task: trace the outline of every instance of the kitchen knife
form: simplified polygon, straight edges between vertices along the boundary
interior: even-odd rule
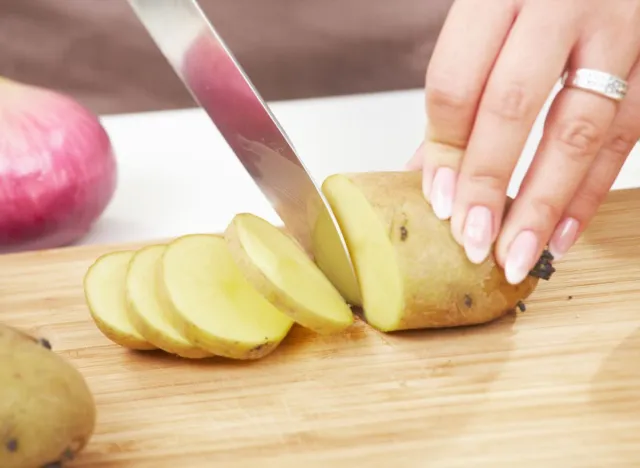
[[[340,256],[331,268],[318,264],[333,283],[345,281],[345,275],[349,276],[348,281],[355,283],[355,273],[347,247],[337,222],[325,198],[299,158],[289,138],[229,49],[209,21],[196,0],[129,0],[131,7],[173,69],[197,103],[204,109],[235,154],[291,233],[309,253],[313,252],[321,235],[322,248],[333,250],[332,254]],[[313,232],[317,222],[322,222],[322,229]]]

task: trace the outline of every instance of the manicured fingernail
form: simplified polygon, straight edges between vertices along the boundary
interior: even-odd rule
[[[455,190],[456,174],[451,168],[445,167],[441,167],[436,172],[431,185],[431,189],[429,198],[435,214],[439,218],[444,220],[450,218],[452,213],[453,199]]]
[[[477,206],[470,209],[465,220],[465,225],[463,233],[463,243],[466,254],[470,261],[477,264],[482,263],[487,257],[490,252],[492,241],[492,215],[490,210],[483,206]]]
[[[566,218],[558,225],[549,243],[549,249],[556,260],[562,258],[569,250],[575,242],[578,234],[579,226],[579,222],[573,218]]]
[[[505,275],[508,282],[513,285],[521,283],[527,276],[538,260],[536,256],[539,248],[539,243],[537,235],[533,232],[529,230],[520,232],[511,245],[508,252],[505,267]]]

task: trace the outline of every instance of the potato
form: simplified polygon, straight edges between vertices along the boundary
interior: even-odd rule
[[[230,253],[224,237],[220,235],[193,234],[180,237],[168,244],[159,264],[159,281],[158,285],[163,306],[172,309],[172,323],[180,333],[197,346],[217,355],[235,359],[258,359],[270,354],[287,335],[294,323],[292,319],[280,311],[256,290],[243,275]]]
[[[313,255],[315,262],[321,270],[351,306],[362,307],[362,302],[361,293],[357,279],[352,273],[352,269],[343,253],[342,243],[339,236],[335,234],[334,225],[332,220],[327,210],[317,209],[317,217],[314,221],[315,225],[310,226],[311,230]]]
[[[337,333],[344,330],[354,323],[354,318],[351,310],[341,295],[311,259],[296,240],[260,217],[245,212],[235,216],[227,228],[225,235],[231,253],[241,271],[253,286],[276,307],[302,326],[321,334]]]
[[[499,318],[513,309],[533,292],[539,280],[534,274],[518,285],[510,285],[492,255],[479,266],[468,261],[463,248],[451,236],[449,222],[438,219],[423,196],[420,172],[376,172],[330,176],[323,182],[322,189],[341,227],[353,260],[362,294],[363,310],[366,321],[376,329],[386,332],[409,329],[451,327],[484,323]],[[316,257],[324,252],[316,252]]]
[[[86,446],[94,431],[96,420],[96,408],[92,394],[81,374],[69,363],[50,349],[49,341],[36,339],[15,329],[0,324],[0,422],[0,468],[38,468],[46,466],[61,466],[64,461],[71,459]]]
[[[157,282],[157,266],[165,250],[165,245],[152,245],[140,249],[133,255],[128,268],[125,286],[129,318],[133,326],[147,341],[163,351],[183,357],[193,359],[211,357],[212,354],[193,345],[172,326],[169,319],[171,311],[167,311],[158,299]]]
[[[127,348],[137,350],[152,350],[157,348],[143,337],[133,325],[130,320],[128,314],[125,289],[128,264],[136,251],[117,251],[100,256],[90,267],[85,275],[83,283],[86,303],[92,318],[101,332],[109,339],[115,343]]]

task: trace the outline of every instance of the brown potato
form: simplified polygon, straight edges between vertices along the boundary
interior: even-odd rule
[[[83,377],[73,366],[53,351],[46,340],[39,340],[12,328],[0,325],[0,422],[0,468],[37,468],[63,462],[71,459],[84,448],[93,433],[96,421],[96,410],[93,397]]]
[[[518,285],[510,285],[492,255],[479,266],[467,260],[464,250],[452,237],[449,222],[438,219],[423,196],[420,172],[376,172],[370,173],[333,175],[326,179],[322,188],[342,229],[354,263],[361,292],[364,315],[369,325],[386,332],[409,329],[450,327],[485,323],[501,317],[513,309],[533,292],[538,282],[538,277],[531,275]],[[315,252],[315,257],[327,255],[328,250]],[[320,259],[327,263],[331,263],[330,259]]]

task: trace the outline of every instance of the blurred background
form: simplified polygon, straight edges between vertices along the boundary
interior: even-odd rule
[[[416,88],[423,87],[425,70],[435,42],[452,0],[200,0],[201,5],[267,100],[282,100]],[[101,114],[136,112],[193,107],[193,102],[134,15],[126,0],[0,0],[0,75],[17,80],[58,90],[70,94],[95,112]]]

